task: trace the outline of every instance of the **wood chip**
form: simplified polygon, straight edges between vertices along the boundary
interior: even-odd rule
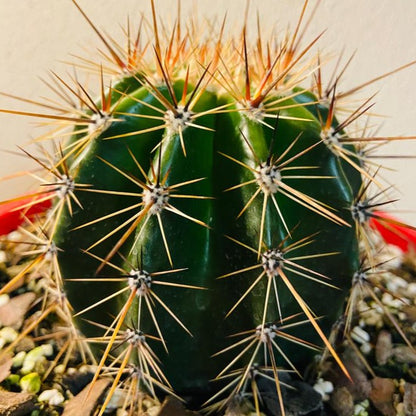
[[[8,303],[0,307],[0,326],[8,326],[13,328],[19,330],[23,323],[25,315],[30,308],[36,297],[36,295],[32,292],[28,292],[21,295],[11,298]]]
[[[407,416],[416,416],[416,384],[406,383],[405,384],[404,389],[405,389],[404,393],[404,397],[403,401],[405,414]]]
[[[393,395],[395,391],[395,387],[394,380],[387,378],[382,378],[376,377],[371,381],[372,389],[369,397],[373,404],[380,412],[384,416],[395,416],[396,412],[393,403]]]
[[[12,366],[13,361],[12,360],[12,355],[10,354],[4,354],[0,355],[0,382],[1,382],[7,378],[10,374],[10,370]]]
[[[35,400],[34,396],[28,393],[16,393],[0,390],[0,416],[22,416],[30,414],[31,411],[35,409]]]
[[[111,379],[107,379],[103,378],[96,381],[90,391],[91,383],[86,386],[80,393],[68,401],[62,416],[92,416],[104,395],[107,390],[111,384]]]

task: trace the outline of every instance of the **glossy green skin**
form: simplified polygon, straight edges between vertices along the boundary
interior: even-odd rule
[[[218,387],[209,382],[228,364],[236,352],[212,358],[211,355],[230,344],[229,335],[254,328],[261,323],[265,293],[265,278],[226,320],[225,315],[263,269],[258,269],[222,279],[216,277],[259,263],[256,254],[225,237],[229,236],[255,249],[258,245],[263,194],[259,195],[240,218],[236,217],[258,186],[253,184],[227,192],[223,190],[254,178],[253,173],[220,154],[224,153],[254,168],[253,156],[240,133],[241,128],[260,161],[266,161],[274,132],[237,111],[199,117],[197,123],[216,131],[209,131],[187,127],[183,133],[187,154],[185,158],[177,134],[165,140],[162,153],[162,175],[170,169],[167,185],[201,178],[205,180],[182,187],[178,193],[209,196],[215,199],[169,199],[176,208],[208,224],[212,230],[166,211],[161,214],[174,268],[186,268],[183,272],[157,277],[162,280],[208,288],[201,290],[155,285],[151,287],[192,333],[192,338],[158,305],[154,311],[169,350],[168,355],[158,342],[148,341],[161,360],[163,370],[175,391],[186,396],[199,397],[207,396]],[[327,335],[341,312],[354,270],[358,267],[358,247],[354,228],[337,225],[277,193],[278,204],[290,229],[295,229],[287,244],[318,232],[314,243],[296,251],[296,256],[337,251],[338,255],[305,260],[300,264],[332,278],[332,283],[341,289],[335,290],[287,272],[288,276],[302,297],[320,319],[319,324]],[[162,130],[121,139],[104,140],[111,135],[146,129],[161,123],[157,120],[126,116],[124,122],[115,123],[94,140],[79,166],[76,182],[92,184],[93,188],[131,192],[142,192],[140,188],[100,160],[97,156],[140,179],[145,180],[127,151],[128,146],[146,172],[150,172],[150,159],[157,165],[158,152],[150,153],[166,133]],[[84,209],[75,208],[72,218],[65,212],[56,235],[56,243],[61,250],[59,260],[64,279],[93,277],[99,262],[82,251],[138,211],[117,216],[76,231],[70,231],[75,227],[138,202],[136,197],[104,195],[96,193],[77,192]],[[305,174],[334,176],[330,179],[290,180],[291,186],[337,209],[337,215],[352,223],[349,207],[360,184],[356,174],[350,185],[340,161],[323,143],[311,150],[289,166],[318,166]],[[129,258],[126,265],[117,254],[111,261],[128,271],[142,261],[141,268],[151,273],[171,269],[156,218],[152,216],[137,240],[133,234],[121,250]],[[303,106],[281,111],[276,137],[272,147],[273,156],[281,154],[302,131],[302,136],[286,159],[320,140],[320,126],[312,111]],[[65,282],[65,291],[76,312],[123,287],[126,283],[101,282]],[[264,245],[275,249],[287,234],[271,202],[269,202],[265,218]],[[82,317],[106,325],[119,313],[125,299],[118,297],[89,311]],[[301,347],[278,341],[294,364],[302,370],[310,361],[313,353]],[[193,111],[198,112],[231,102],[231,98],[204,91]],[[302,311],[283,283],[278,281],[279,295],[283,315],[288,316]],[[135,114],[160,115],[128,97],[120,101],[118,111]],[[310,324],[294,328],[291,333],[311,342],[323,344]],[[123,232],[119,233],[91,250],[96,256],[105,257]],[[160,103],[143,87],[131,94],[161,109]],[[81,330],[88,336],[99,336],[103,331],[78,319]],[[147,334],[158,335],[151,319],[145,312],[141,329]],[[275,301],[270,300],[268,320],[279,319]],[[128,326],[137,319],[136,301],[125,321]],[[117,273],[107,266],[99,276],[113,276]],[[286,116],[306,118],[311,121],[285,120]],[[182,82],[175,84],[175,92],[180,98]],[[160,87],[161,92],[167,97],[166,88]]]

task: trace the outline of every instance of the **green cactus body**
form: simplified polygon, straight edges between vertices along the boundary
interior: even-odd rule
[[[349,208],[354,198],[351,184],[345,179],[341,162],[320,140],[321,127],[316,116],[292,99],[283,101],[278,123],[276,129],[269,127],[237,108],[231,96],[208,91],[201,93],[191,114],[209,112],[195,121],[198,126],[183,126],[182,137],[169,126],[143,134],[138,133],[164,123],[146,116],[158,116],[163,106],[144,86],[118,101],[117,113],[124,113],[89,143],[81,155],[74,159],[76,170],[75,183],[89,184],[93,191],[76,192],[81,206],[62,214],[54,240],[60,249],[59,260],[68,299],[78,312],[127,287],[134,270],[165,274],[154,276],[148,288],[142,279],[137,285],[154,293],[152,313],[137,293],[124,320],[124,326],[133,326],[148,334],[163,338],[169,353],[164,350],[163,342],[154,342],[154,349],[163,362],[163,370],[175,391],[181,394],[206,396],[211,389],[208,384],[233,358],[233,351],[210,357],[228,345],[227,336],[258,327],[263,321],[277,323],[283,318],[298,314],[305,316],[301,307],[283,280],[266,271],[267,255],[277,254],[294,242],[310,237],[311,242],[294,250],[295,258],[330,253],[299,261],[303,269],[289,266],[285,274],[302,299],[320,320],[319,326],[327,336],[333,323],[341,313],[352,275],[358,266],[358,248]],[[81,315],[85,319],[108,326],[120,312],[132,291],[127,289],[121,296],[111,298]],[[306,341],[323,345],[313,325],[305,324],[294,328],[290,333]],[[292,345],[287,355],[295,366],[303,369],[311,358],[304,348]],[[126,241],[108,260],[116,267],[106,266],[92,279],[101,262],[124,235]],[[100,336],[102,329],[79,319],[80,328],[88,336]],[[127,221],[126,225],[92,249],[90,254],[81,252]],[[172,86],[179,101],[184,83],[179,80]],[[166,85],[157,88],[170,101]],[[158,199],[151,184],[166,194]],[[229,112],[210,112],[219,106],[228,108]],[[264,274],[252,290],[246,292],[260,274]],[[126,211],[99,221],[95,220],[119,211]],[[123,275],[119,282],[104,279]],[[163,282],[195,287],[166,286]],[[336,289],[309,278],[331,283]],[[89,277],[89,282],[70,281]],[[244,299],[225,317],[244,294]],[[239,363],[245,365],[250,360],[243,358]],[[273,257],[269,262],[280,268]],[[277,364],[288,364],[281,357]],[[281,173],[277,167],[280,163],[284,167]],[[299,198],[299,192],[308,196]]]

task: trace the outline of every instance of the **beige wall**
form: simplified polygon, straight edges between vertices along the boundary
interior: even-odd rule
[[[70,53],[85,55],[84,49],[94,48],[99,42],[70,0],[0,0],[0,91],[34,99],[47,93],[39,78],[47,75],[49,68],[62,74],[66,69],[60,61],[71,60]],[[337,52],[344,47],[346,56],[357,50],[354,60],[346,74],[343,85],[345,89],[416,59],[416,0],[323,0],[308,34],[310,38],[327,28],[319,47],[324,51]],[[379,135],[416,135],[416,100],[415,93],[416,65],[368,88],[365,93],[369,96],[378,90],[374,112],[387,115],[378,121],[382,124]],[[116,37],[121,35],[119,23],[124,23],[128,13],[132,20],[142,11],[149,12],[149,0],[79,0],[80,4],[97,25]],[[293,28],[303,0],[251,0],[251,11],[259,9],[265,33],[276,23],[278,29],[284,30],[290,22]],[[414,160],[409,159],[402,161],[386,161],[388,165],[401,170],[384,174],[402,193],[400,203],[395,205],[398,210],[415,210],[416,165]],[[40,131],[31,120],[16,116],[0,115],[0,149],[15,150],[17,144],[22,144],[37,136]],[[197,4],[201,15],[222,15],[227,8],[229,20],[238,24],[241,20],[246,0],[221,0],[182,0],[184,16],[189,15],[192,4]],[[5,153],[0,153],[0,177],[27,167],[27,161],[23,158]],[[1,199],[18,194],[29,187],[25,181],[0,182]],[[396,143],[384,149],[383,153],[416,154],[416,143]],[[31,106],[0,96],[0,108],[7,108],[33,110]],[[168,16],[173,0],[155,0],[161,15]],[[416,224],[416,214],[401,213],[401,217]],[[310,0],[310,7],[317,2]]]

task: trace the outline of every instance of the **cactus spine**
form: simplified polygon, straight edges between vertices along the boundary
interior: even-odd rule
[[[302,373],[320,349],[325,347],[348,377],[348,373],[330,341],[331,329],[339,317],[350,318],[342,309],[363,263],[358,240],[372,213],[371,204],[363,205],[369,182],[375,182],[373,173],[368,173],[361,148],[365,140],[347,135],[348,126],[367,110],[367,101],[340,123],[334,115],[337,103],[336,82],[322,92],[319,58],[305,65],[302,60],[317,40],[300,50],[296,36],[274,47],[258,39],[257,48],[248,44],[245,33],[229,44],[223,40],[223,27],[204,45],[191,30],[181,35],[178,24],[165,39],[154,16],[154,49],[147,54],[140,46],[140,29],[136,40],[130,36],[125,53],[98,32],[120,74],[116,82],[106,88],[101,67],[100,99],[94,100],[80,83],[73,87],[59,77],[57,82],[81,103],[70,115],[46,116],[56,120],[60,128],[54,134],[56,153],[33,157],[47,172],[45,198],[53,199],[53,207],[35,232],[46,237],[41,257],[55,264],[49,275],[51,287],[65,294],[65,314],[74,316],[73,335],[79,328],[89,340],[98,363],[95,381],[109,366],[118,370],[101,415],[115,389],[128,381],[138,391],[156,397],[164,391],[210,404],[219,400],[222,408],[253,389],[254,373],[274,378],[282,414],[284,410],[279,375],[284,368]],[[313,70],[316,83],[308,90],[298,83]],[[60,135],[69,128],[70,139],[61,143]]]

